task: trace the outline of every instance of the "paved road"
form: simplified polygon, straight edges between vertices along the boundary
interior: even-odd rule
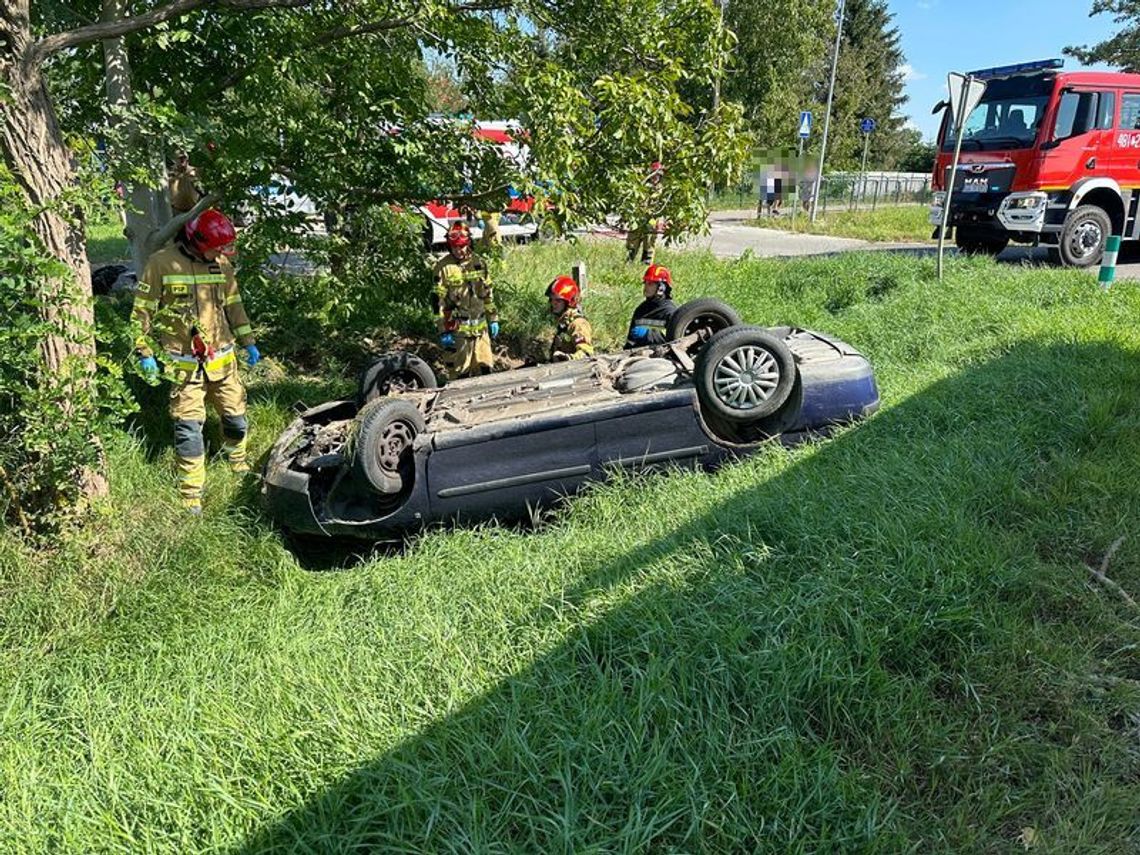
[[[719,257],[732,258],[739,257],[747,251],[758,257],[787,257],[860,251],[901,251],[922,254],[934,253],[935,247],[930,243],[879,243],[853,239],[799,234],[744,225],[745,221],[755,217],[753,211],[715,211],[710,214],[710,234],[685,241],[683,247],[709,250]],[[1012,246],[997,257],[1000,262],[1021,265],[1051,266],[1045,247]],[[1140,279],[1140,243],[1125,245],[1120,255],[1116,278]],[[948,254],[956,253],[952,244],[948,249]],[[1099,269],[1093,267],[1091,276]]]

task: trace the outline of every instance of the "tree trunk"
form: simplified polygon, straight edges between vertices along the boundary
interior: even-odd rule
[[[0,82],[7,91],[0,97],[0,147],[5,163],[26,196],[28,206],[38,212],[32,227],[43,248],[66,265],[71,274],[45,280],[38,295],[41,315],[58,331],[46,337],[40,347],[43,366],[42,382],[52,386],[64,404],[89,388],[95,372],[94,310],[84,224],[80,212],[67,210],[61,198],[74,183],[74,169],[40,70],[23,59],[31,37],[29,22],[29,0],[10,0],[0,6]],[[83,490],[88,496],[106,493],[106,481],[96,473],[82,473]]]
[[[140,275],[148,258],[155,248],[149,238],[171,218],[171,211],[165,188],[135,185],[130,187],[127,197],[125,233],[131,243],[132,260],[136,273]],[[113,116],[115,111],[128,108],[133,102],[129,57],[122,37],[102,41],[104,59],[107,101]],[[127,15],[127,0],[103,0],[102,22],[118,21]],[[137,129],[132,125],[127,128],[130,149],[139,149]]]

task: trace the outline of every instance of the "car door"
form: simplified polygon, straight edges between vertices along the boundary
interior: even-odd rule
[[[428,461],[428,478],[432,518],[440,519],[460,519],[468,522],[495,517],[510,519],[525,517],[531,507],[545,506],[580,489],[596,470],[596,445],[594,424],[581,412],[570,418],[547,416],[494,423],[462,431],[438,435]]]
[[[1111,175],[1114,169],[1113,120],[1115,113],[1115,92],[1088,88],[1068,87],[1061,91],[1049,138],[1041,145],[1041,159],[1039,171],[1040,185],[1046,189],[1069,189],[1082,179]]]

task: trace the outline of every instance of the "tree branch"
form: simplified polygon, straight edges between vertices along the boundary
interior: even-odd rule
[[[147,29],[207,5],[218,5],[236,9],[297,8],[310,5],[315,0],[173,0],[144,13],[112,21],[96,23],[43,37],[29,46],[23,60],[25,64],[33,68],[38,66],[54,53],[93,42],[127,35]]]
[[[200,198],[193,208],[186,212],[175,216],[164,225],[147,236],[146,245],[149,255],[159,249],[172,239],[184,226],[188,222],[220,200],[220,196],[214,193],[209,193]]]

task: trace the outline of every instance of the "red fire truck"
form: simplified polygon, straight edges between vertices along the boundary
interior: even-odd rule
[[[1065,265],[1084,267],[1099,263],[1109,235],[1121,235],[1125,241],[1140,239],[1140,74],[1060,71],[1062,61],[1057,59],[971,72],[987,82],[985,94],[965,120],[959,165],[954,181],[949,222],[961,251],[997,254],[1011,241],[1052,246],[1054,255]],[[940,226],[957,131],[946,101],[934,107],[944,113],[938,141],[931,223]]]

